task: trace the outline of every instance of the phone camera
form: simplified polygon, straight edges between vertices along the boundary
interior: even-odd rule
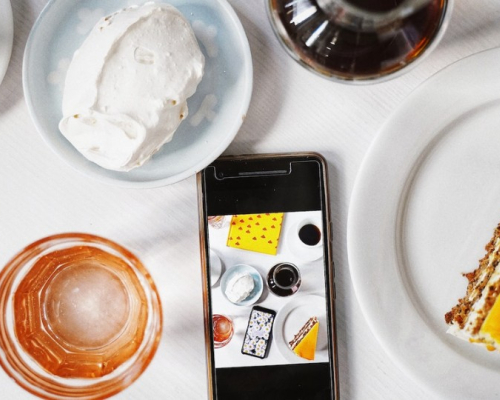
[[[223,179],[224,177],[224,173],[219,171],[217,172],[216,173],[216,177],[219,179]]]

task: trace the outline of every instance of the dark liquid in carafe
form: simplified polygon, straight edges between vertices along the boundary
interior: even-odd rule
[[[346,2],[351,4],[362,9],[372,12],[386,12],[391,10],[397,7],[406,0],[350,0],[346,0]]]
[[[280,263],[271,268],[267,276],[267,283],[270,290],[276,295],[284,297],[292,295],[298,291],[301,285],[300,274],[296,266],[286,263]]]
[[[286,269],[281,269],[276,273],[275,278],[276,283],[281,286],[286,288],[290,287],[294,284],[296,277],[292,270]]]
[[[441,25],[447,0],[433,0],[409,16],[376,30],[359,31],[339,24],[332,18],[322,11],[315,0],[271,0],[271,6],[277,14],[290,40],[288,46],[298,55],[302,62],[309,65],[322,74],[348,80],[355,79],[373,79],[396,71],[415,60],[432,41],[437,34]],[[349,0],[352,4],[369,11],[381,13],[390,10],[400,4],[403,0]],[[311,16],[302,20],[296,16],[307,14],[307,10],[311,10]]]

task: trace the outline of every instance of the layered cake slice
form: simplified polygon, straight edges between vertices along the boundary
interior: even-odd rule
[[[500,225],[498,225],[491,240],[486,246],[486,254],[480,261],[479,267],[474,271],[463,275],[468,279],[467,293],[445,316],[445,321],[451,325],[447,332],[467,341],[485,346],[489,350],[500,349],[500,300],[497,300],[500,292]]]
[[[317,317],[311,317],[299,331],[289,343],[291,348],[295,354],[305,359],[310,360],[314,360],[318,334],[319,328],[319,322]]]

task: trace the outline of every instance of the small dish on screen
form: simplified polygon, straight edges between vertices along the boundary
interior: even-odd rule
[[[31,31],[26,47],[23,68],[23,83],[25,96],[29,111],[38,131],[52,150],[71,166],[90,177],[119,186],[146,188],[163,186],[177,182],[191,176],[205,167],[222,153],[235,137],[246,115],[252,92],[252,64],[249,44],[242,26],[234,11],[226,0],[173,0],[167,1],[186,17],[192,26],[205,58],[205,72],[195,94],[188,99],[189,115],[178,128],[171,142],[164,145],[145,165],[127,172],[114,171],[103,168],[86,159],[63,136],[57,127],[62,116],[62,92],[67,69],[74,52],[79,48],[91,29],[100,18],[131,5],[129,0],[106,2],[100,0],[74,1],[50,0],[42,12]],[[145,2],[138,0],[138,5]]]
[[[209,255],[210,267],[210,282],[211,286],[214,286],[218,281],[221,275],[222,269],[222,263],[220,258],[214,250],[210,249]]]
[[[254,304],[261,297],[263,290],[263,279],[257,270],[251,266],[243,264],[238,264],[228,269],[221,278],[221,289],[224,296],[229,302],[239,306],[248,306]],[[252,277],[254,286],[250,293],[245,298],[240,301],[234,301],[229,298],[227,294],[231,280],[239,275],[241,276],[248,275]]]
[[[319,331],[314,362],[328,362],[328,336],[326,308],[326,301],[324,297],[316,294],[297,296],[285,305],[278,313],[274,325],[274,332],[275,342],[282,356],[291,363],[307,363],[311,361],[300,357],[294,353],[289,344],[289,342],[311,316],[317,316],[319,323]]]

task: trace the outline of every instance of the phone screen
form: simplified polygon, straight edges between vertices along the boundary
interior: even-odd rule
[[[211,398],[219,400],[239,399],[280,400],[306,399],[329,400],[337,398],[335,327],[332,293],[333,272],[330,264],[328,206],[326,194],[324,164],[319,156],[311,155],[287,155],[259,158],[251,157],[219,159],[203,171],[200,177],[202,196],[204,235],[204,249],[207,255],[206,280],[206,301],[208,313],[209,358]]]
[[[244,354],[260,358],[262,359],[266,357],[269,349],[270,342],[272,335],[272,328],[276,313],[272,310],[267,309],[257,306],[252,309],[249,319],[247,329],[245,334],[241,351]]]

